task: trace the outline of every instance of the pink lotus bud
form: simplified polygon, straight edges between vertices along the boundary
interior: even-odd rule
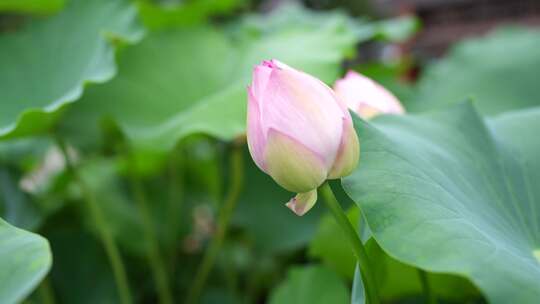
[[[359,143],[350,115],[345,105],[337,99],[333,91],[318,79],[288,66],[276,60],[266,61],[254,68],[252,83],[248,90],[247,136],[250,153],[258,167],[273,178],[276,182],[289,191],[301,193],[287,204],[292,210],[301,215],[309,210],[316,201],[316,190],[327,178],[338,178],[349,174],[357,165],[359,154]]]
[[[355,112],[364,119],[368,119],[380,114],[400,114],[404,113],[404,109],[398,99],[391,93],[383,87],[371,79],[353,71],[349,71],[344,78],[337,80],[334,86],[334,89],[339,98],[345,102],[349,108]]]

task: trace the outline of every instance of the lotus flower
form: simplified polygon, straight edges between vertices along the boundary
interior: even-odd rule
[[[404,109],[398,99],[391,93],[383,87],[371,79],[353,71],[349,71],[344,78],[337,80],[334,86],[335,93],[339,96],[340,99],[346,103],[348,107],[362,117],[368,119],[380,114],[400,114],[404,113]]]
[[[265,61],[254,68],[252,83],[248,88],[247,138],[251,156],[260,169],[271,176],[281,187],[299,194],[285,205],[299,215],[303,215],[315,204],[317,197],[316,189],[328,179],[334,179],[350,174],[357,164],[359,156],[359,143],[346,105],[340,101],[329,87],[315,77],[294,69],[276,60]]]

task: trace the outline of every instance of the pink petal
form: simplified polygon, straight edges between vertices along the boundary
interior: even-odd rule
[[[334,86],[336,93],[347,105],[351,109],[356,112],[361,116],[365,118],[369,118],[380,113],[395,114],[404,113],[404,109],[398,99],[391,93],[379,84],[367,77],[353,71],[349,71],[344,78],[337,81]]]
[[[295,139],[275,129],[268,130],[268,141],[265,148],[265,158],[266,171],[276,182],[284,188],[292,192],[302,193],[315,189],[323,183],[327,179],[328,172],[324,163],[319,155]]]
[[[311,191],[303,193],[299,193],[293,198],[288,202],[287,201],[286,206],[294,212],[297,216],[302,216],[310,210],[315,204],[317,200],[317,189]]]
[[[260,93],[264,96],[259,102],[261,112],[263,133],[267,133],[269,129],[273,128],[295,139],[322,157],[327,168],[331,167],[337,153],[341,138],[343,113],[331,89],[314,77],[293,69],[277,61],[273,63],[278,67],[273,69],[264,91]]]
[[[352,120],[349,115],[348,119],[344,118],[343,121],[343,135],[341,141],[340,147],[332,168],[329,174],[329,179],[334,179],[343,177],[349,175],[358,165],[360,149],[359,140],[353,125]]]
[[[269,67],[263,63],[263,65],[258,65],[254,68],[252,77],[253,77],[252,81],[252,85],[253,95],[255,96],[259,96],[259,98],[266,87],[270,76],[273,69]]]
[[[266,172],[265,169],[266,167],[264,159],[264,152],[265,144],[266,140],[261,127],[260,120],[261,122],[259,107],[256,99],[252,91],[252,87],[248,87],[248,92],[247,122],[247,138],[248,146],[250,153],[256,164],[261,170]]]

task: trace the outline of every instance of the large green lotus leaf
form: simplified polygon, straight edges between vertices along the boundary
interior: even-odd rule
[[[64,4],[65,0],[2,0],[0,3],[0,12],[14,12],[21,13],[19,12],[30,13],[48,13],[56,11],[62,8]]]
[[[502,28],[484,37],[467,40],[456,45],[445,58],[427,67],[425,72],[419,81],[416,94],[412,94],[411,98],[407,102],[407,109],[411,111],[423,111],[462,101],[470,97],[475,100],[475,105],[482,114],[495,114],[507,111],[540,105],[540,90],[538,90],[538,72],[540,68],[540,30],[517,28]]]
[[[540,293],[540,239],[539,220],[540,188],[533,186],[540,182],[540,143],[537,132],[540,127],[540,108],[504,115],[487,122],[467,103],[446,110],[417,116],[384,116],[368,124],[355,116],[355,126],[362,143],[362,152],[360,165],[351,176],[344,179],[344,188],[361,208],[376,240],[386,252],[399,260],[431,271],[453,273],[467,277],[481,289],[491,303],[537,303]]]
[[[322,304],[332,303],[335,304],[341,304],[350,303],[349,299],[348,290],[344,282],[340,279],[338,275],[322,266],[313,265],[315,266],[294,267],[290,270],[286,280],[271,292],[269,304],[294,304],[299,303]]]
[[[245,100],[243,83],[238,81],[238,70],[234,66],[239,54],[235,52],[230,42],[218,31],[205,27],[199,27],[173,31],[155,32],[149,35],[138,45],[125,49],[119,59],[119,74],[110,82],[104,85],[90,87],[79,102],[73,106],[63,128],[79,141],[76,134],[87,134],[82,138],[97,138],[99,133],[99,120],[103,117],[109,117],[116,121],[127,135],[136,145],[155,150],[163,150],[173,148],[177,139],[192,132],[206,132],[222,137],[238,134],[244,129],[243,122],[236,118],[245,116],[244,107]]]
[[[0,98],[0,139],[32,135],[45,132],[54,124],[65,105],[74,101],[82,94],[84,84],[88,82],[103,82],[111,78],[116,73],[113,42],[118,40],[135,41],[141,37],[142,29],[136,22],[136,8],[127,1],[92,0],[71,0],[63,12],[55,16],[31,21],[18,31],[1,34],[0,39]]]
[[[115,119],[136,147],[157,150],[167,150],[173,147],[178,140],[192,133],[205,133],[227,141],[245,132],[246,88],[249,83],[253,66],[264,59],[278,58],[284,62],[313,74],[328,82],[333,81],[339,74],[341,61],[348,51],[352,50],[356,40],[344,17],[337,15],[315,25],[300,21],[297,26],[290,21],[263,31],[243,25],[229,31],[235,33],[227,35],[224,31],[202,26],[150,33],[140,44],[123,50],[119,59],[119,74],[109,83],[89,88],[80,102],[74,106],[64,129],[77,134],[97,134],[98,128],[96,121],[107,116]],[[93,132],[87,128],[95,128]]]
[[[13,303],[17,303],[24,299],[38,284],[48,272],[52,263],[52,256],[47,240],[38,235],[12,226],[0,218],[0,302],[8,304]]]
[[[339,274],[349,279],[354,278],[352,298],[355,304],[365,301],[363,284],[357,270],[355,270],[356,259],[351,249],[348,241],[333,218],[328,214],[321,218],[320,224],[316,233],[310,244],[308,253],[311,258],[320,258],[325,265]],[[380,298],[384,301],[394,301],[408,297],[413,297],[422,294],[422,287],[417,269],[402,263],[392,258],[382,251],[378,245],[370,239],[362,237],[366,245],[366,249],[370,258],[372,269],[377,279]],[[470,282],[460,277],[446,274],[428,273],[428,279],[433,292],[439,300],[464,302],[469,299],[478,297],[478,292]],[[360,222],[361,231],[365,221],[359,217],[358,207],[354,206],[347,213],[350,221],[355,223]]]
[[[418,269],[400,262],[387,255],[375,242],[370,240],[367,244],[368,254],[377,279],[379,295],[382,301],[393,303],[400,300],[423,297],[423,290]],[[442,302],[459,303],[468,303],[481,298],[479,291],[465,278],[453,275],[429,272],[427,275],[428,282],[432,292],[437,299]],[[363,282],[357,268],[354,276],[352,298],[355,304],[364,303],[365,299]]]

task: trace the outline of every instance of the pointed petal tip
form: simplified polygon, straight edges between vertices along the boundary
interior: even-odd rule
[[[274,68],[275,66],[274,59],[269,59],[271,60],[263,60],[261,64],[263,66],[270,68]]]
[[[286,64],[276,59],[270,59],[268,60],[264,60],[258,65],[255,67],[261,67],[273,69],[280,69],[278,70],[285,69],[295,70]]]
[[[308,192],[303,193],[299,193],[288,202],[285,205],[297,215],[302,216],[308,212],[315,204],[317,200],[317,190],[315,189]]]

